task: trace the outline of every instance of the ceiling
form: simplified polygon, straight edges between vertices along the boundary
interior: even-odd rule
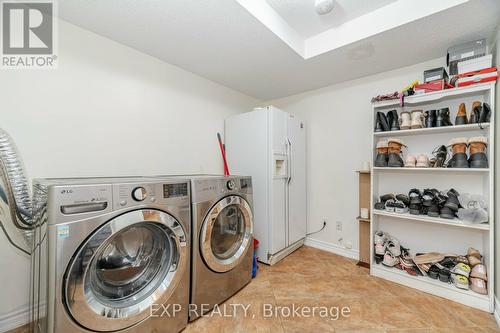
[[[301,37],[308,38],[332,28],[342,25],[346,22],[375,10],[396,1],[397,0],[334,0],[334,10],[327,15],[318,15],[315,11],[314,6],[315,0],[266,0],[269,4],[290,26],[294,28]]]
[[[295,14],[285,14],[284,3],[279,5],[277,0],[171,0],[167,1],[147,0],[59,0],[59,14],[62,19],[226,86],[262,100],[269,100],[323,87],[332,84],[444,56],[448,47],[458,43],[491,36],[500,18],[500,1],[496,0],[411,0],[377,1],[386,5],[364,15],[358,4],[373,1],[351,0],[336,0],[339,6],[354,1],[341,19],[345,22],[338,26],[312,24],[304,29],[297,23],[316,19],[306,15],[300,21]],[[384,15],[388,9],[396,10],[401,5],[429,3],[420,10],[408,10],[395,15]],[[290,0],[289,3],[313,2],[309,0]],[[425,9],[433,9],[433,14],[425,15]],[[439,7],[447,3],[451,4],[451,8]]]

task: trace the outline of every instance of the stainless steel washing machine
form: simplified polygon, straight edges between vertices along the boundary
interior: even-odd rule
[[[103,178],[99,179],[47,179],[35,181],[35,194],[40,208],[46,200],[46,211],[37,219],[46,223],[46,236],[40,236],[40,249],[46,249],[40,256],[39,272],[47,278],[40,278],[38,285],[39,305],[33,309],[41,314],[36,318],[36,330],[43,333],[92,332],[125,332],[129,333],[178,332],[188,324],[188,314],[190,269],[190,191],[189,180],[149,178]]]
[[[251,177],[225,176],[190,176],[192,193],[192,261],[191,266],[192,272],[190,306],[189,319],[193,320],[232,296],[251,281],[253,254],[253,241],[252,186]]]

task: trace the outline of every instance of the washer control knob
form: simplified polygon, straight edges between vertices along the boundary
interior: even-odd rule
[[[120,200],[120,205],[123,206],[124,206],[128,203],[127,202],[126,200],[122,200],[121,202]]]
[[[229,190],[233,190],[234,189],[236,185],[234,181],[235,180],[229,180],[227,183],[227,187]]]
[[[132,198],[136,201],[142,201],[146,198],[147,194],[146,189],[143,187],[137,187],[133,189],[132,194]]]

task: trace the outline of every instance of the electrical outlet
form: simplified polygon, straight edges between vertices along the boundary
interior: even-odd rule
[[[348,249],[352,249],[352,242],[350,241],[346,241],[345,244],[345,248]]]
[[[341,221],[337,221],[336,224],[336,230],[340,232],[342,231],[342,223]]]

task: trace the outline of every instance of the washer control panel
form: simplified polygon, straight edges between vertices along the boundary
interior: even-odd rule
[[[234,190],[236,186],[236,184],[234,180],[229,180],[226,185],[228,190]]]
[[[139,202],[145,200],[147,196],[147,192],[145,188],[141,186],[140,186],[133,189],[131,195],[134,200]]]

